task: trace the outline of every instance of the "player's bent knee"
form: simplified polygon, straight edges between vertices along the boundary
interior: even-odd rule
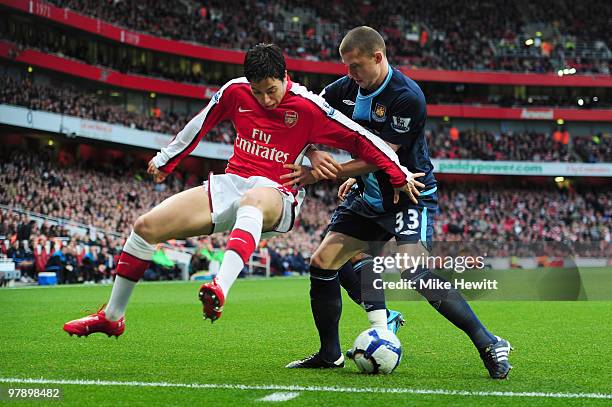
[[[146,214],[138,217],[138,218],[134,224],[134,232],[144,239],[147,243],[153,244],[158,243],[156,237],[154,233],[154,229]]]
[[[312,266],[321,269],[330,269],[331,265],[330,261],[325,261],[324,256],[322,256],[317,253],[316,253],[311,257],[310,262],[310,266]]]
[[[254,190],[249,190],[245,192],[240,201],[240,206],[253,206],[258,208],[263,211],[265,204],[264,206],[265,201],[263,195],[260,191]]]
[[[264,218],[264,229],[268,230],[275,225],[279,221],[282,214],[282,198],[279,192],[269,188],[261,188],[257,189],[252,189],[245,192],[240,201],[240,206],[253,206],[261,210]]]

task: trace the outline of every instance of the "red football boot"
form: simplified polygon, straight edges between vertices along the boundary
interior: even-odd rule
[[[203,315],[204,319],[209,319],[213,322],[221,317],[225,300],[223,292],[221,288],[217,283],[216,277],[212,282],[208,283],[202,285],[199,292],[199,298],[203,305]]]
[[[106,318],[104,310],[100,309],[97,313],[65,323],[63,329],[72,336],[72,335],[83,336],[87,336],[93,333],[99,332],[107,334],[109,337],[114,336],[117,338],[124,332],[125,326],[124,317],[123,317],[117,321],[111,321]]]

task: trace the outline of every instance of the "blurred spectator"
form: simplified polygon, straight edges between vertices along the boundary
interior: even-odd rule
[[[180,278],[180,271],[173,260],[168,257],[164,248],[158,245],[151,262],[151,267],[145,275],[145,279],[150,281],[153,280],[174,280]]]
[[[208,236],[200,242],[193,255],[190,266],[192,273],[203,270],[209,270],[211,262],[216,262],[217,265],[220,265],[223,259],[223,251],[219,247],[215,247],[213,241],[212,237]]]

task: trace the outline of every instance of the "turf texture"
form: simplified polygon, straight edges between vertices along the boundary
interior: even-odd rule
[[[559,398],[559,394],[580,393],[612,394],[612,301],[547,302],[543,301],[474,301],[471,306],[492,332],[508,339],[516,349],[510,356],[514,367],[507,381],[490,380],[470,340],[423,301],[395,301],[388,305],[404,313],[408,323],[398,334],[404,349],[403,362],[392,375],[360,375],[349,360],[345,369],[307,371],[284,369],[285,364],[314,352],[318,347],[318,340],[310,312],[307,278],[275,278],[267,279],[239,280],[232,289],[222,318],[214,324],[201,319],[201,305],[197,300],[198,284],[189,282],[141,283],[136,289],[128,309],[125,334],[117,340],[98,333],[87,338],[69,337],[61,328],[63,323],[95,311],[109,297],[111,286],[80,286],[0,290],[0,379],[21,378],[79,381],[103,381],[218,385],[211,387],[169,387],[134,385],[43,384],[0,383],[0,388],[16,387],[61,388],[62,396],[60,401],[20,401],[18,405],[166,405],[262,405],[260,399],[276,392],[296,392],[297,396],[281,405],[441,405],[611,405],[612,400],[581,397]],[[364,311],[345,297],[340,336],[344,350],[349,348],[354,338],[368,326]],[[527,392],[552,393],[555,397],[525,397]],[[413,391],[438,391],[444,394],[420,394]],[[502,396],[493,392],[512,392],[517,394]]]

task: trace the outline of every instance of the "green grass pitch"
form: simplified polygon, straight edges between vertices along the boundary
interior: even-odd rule
[[[60,401],[48,402],[57,405],[214,405],[266,404],[259,399],[279,391],[298,393],[296,397],[280,404],[295,405],[438,405],[442,404],[461,405],[611,405],[611,399],[535,397],[524,397],[526,392],[551,393],[587,393],[612,394],[612,301],[557,302],[509,301],[505,302],[475,301],[472,306],[483,322],[495,333],[509,339],[515,349],[510,358],[514,368],[507,381],[491,381],[467,337],[440,316],[425,301],[393,302],[388,305],[405,313],[407,325],[398,332],[404,348],[403,362],[391,376],[360,375],[350,361],[345,368],[332,371],[286,370],[284,364],[316,351],[318,340],[310,312],[307,278],[276,278],[267,280],[239,280],[232,289],[222,318],[214,324],[201,319],[201,305],[197,300],[198,283],[145,283],[137,286],[128,310],[125,334],[117,340],[98,334],[85,338],[69,337],[61,328],[65,321],[83,316],[106,301],[110,293],[110,286],[72,286],[68,287],[0,290],[0,379],[23,378],[76,381],[91,380],[149,383],[211,384],[228,386],[194,387],[125,386],[84,384],[32,384],[0,383],[0,387],[60,387],[63,393]],[[345,351],[356,336],[369,326],[364,312],[345,296],[340,336]],[[414,394],[405,390],[444,390],[444,394]],[[515,392],[515,396],[498,396],[492,392]],[[39,400],[14,405],[42,405]],[[385,389],[402,389],[397,393],[381,392]],[[321,388],[332,385],[337,391]],[[469,392],[463,395],[447,391]]]

